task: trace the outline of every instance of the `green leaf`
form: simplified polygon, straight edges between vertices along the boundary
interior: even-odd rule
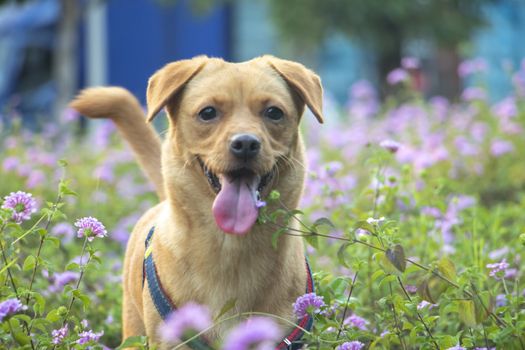
[[[69,195],[70,196],[78,196],[78,194],[74,191],[70,189],[69,190],[68,183],[65,181],[61,181],[59,185],[59,191],[61,195],[65,196]]]
[[[355,232],[358,228],[365,230],[375,235],[376,234],[376,230],[375,227],[366,221],[359,221],[355,224],[354,229]]]
[[[406,268],[406,263],[404,251],[403,247],[401,245],[397,244],[398,245],[395,245],[393,249],[388,248],[386,251],[386,256],[391,263],[395,266],[395,268],[401,272],[404,272]]]
[[[60,318],[60,316],[57,309],[52,309],[54,310],[49,311],[46,317],[46,321],[47,320],[51,322],[55,322],[59,320]]]
[[[476,321],[476,317],[475,304],[472,300],[461,300],[459,301],[458,302],[458,308],[459,316],[460,320],[464,322],[468,327],[475,327],[477,323]]]
[[[84,294],[79,290],[77,289],[78,290],[73,290],[73,295],[82,302],[84,310],[86,310],[88,306],[89,306],[91,302],[88,296]]]
[[[344,242],[339,248],[337,252],[337,257],[339,264],[344,266],[347,268],[349,268],[350,267],[348,263],[346,261],[346,250],[349,246],[353,244],[352,242]]]
[[[314,233],[313,234],[309,234],[304,236],[304,237],[308,244],[309,244],[316,249],[318,249],[319,246],[318,241],[318,235]]]
[[[34,293],[33,296],[34,300],[35,298],[35,303],[33,307],[34,310],[36,314],[43,314],[43,313],[45,309],[46,302],[42,295],[41,295],[38,293]]]
[[[444,277],[453,282],[455,282],[457,277],[455,265],[448,257],[442,257],[439,262],[437,266],[438,270]]]
[[[29,255],[25,260],[23,264],[23,271],[28,271],[34,269],[36,263],[36,259],[33,255]]]
[[[329,219],[325,217],[322,217],[318,219],[311,225],[316,229],[317,227],[326,226],[331,228],[335,228],[335,226]]]
[[[387,256],[386,253],[377,253],[376,255],[375,253],[375,258],[379,264],[382,269],[383,269],[385,273],[394,275],[398,276],[402,276],[402,272],[398,270],[396,266],[392,264],[392,263]]]
[[[79,264],[75,262],[72,262],[67,265],[66,265],[65,269],[67,270],[78,271],[80,270],[80,266]]]
[[[0,270],[0,275],[4,273],[4,271],[5,271],[9,268],[16,263],[18,258],[15,258],[12,260]]]
[[[477,324],[481,323],[489,317],[490,312],[492,312],[494,308],[495,303],[491,295],[488,291],[482,291],[476,295],[474,299],[475,309],[475,315]]]
[[[145,347],[147,344],[147,337],[145,336],[132,336],[123,341],[124,342],[115,349],[116,350],[122,350],[127,348],[140,347]]]
[[[287,230],[287,228],[283,228],[285,227],[281,228],[272,234],[272,245],[274,249],[277,249],[278,241],[281,235],[285,234]]]
[[[225,303],[221,309],[218,315],[216,316],[215,321],[219,320],[221,317],[231,310],[236,306],[237,298],[232,298]]]

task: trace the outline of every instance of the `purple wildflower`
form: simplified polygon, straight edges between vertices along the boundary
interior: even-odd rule
[[[66,241],[70,241],[74,235],[75,233],[74,227],[69,223],[67,222],[60,222],[53,226],[52,230],[51,228],[51,233],[56,236],[62,236],[65,240]]]
[[[367,326],[369,322],[365,319],[361,317],[354,314],[344,320],[344,324],[346,325],[350,325],[361,330],[367,330]]]
[[[53,330],[51,334],[53,338],[52,343],[56,345],[61,344],[64,339],[68,334],[68,327],[66,324],[64,327],[54,330]]]
[[[458,68],[458,74],[460,77],[464,77],[477,73],[483,72],[487,70],[487,62],[482,58],[476,58],[474,59],[466,60],[460,63],[459,67]]]
[[[267,204],[266,202],[261,200],[257,199],[255,203],[256,208],[261,208],[266,206]]]
[[[466,101],[485,100],[487,96],[486,91],[478,87],[467,87],[462,93],[461,98]]]
[[[75,342],[80,345],[85,344],[89,342],[97,342],[104,333],[103,331],[96,333],[95,333],[91,330],[87,330],[80,333],[79,334],[79,339]]]
[[[310,314],[318,313],[322,310],[320,309],[325,306],[325,303],[322,296],[318,296],[314,293],[307,293],[297,298],[296,302],[293,304],[294,312],[298,318],[303,318]]]
[[[224,343],[223,348],[225,350],[245,350],[252,349],[254,345],[258,345],[256,349],[263,350],[275,349],[275,343],[279,341],[282,335],[280,329],[274,321],[270,319],[262,317],[253,317],[240,324],[230,332]]]
[[[20,163],[19,159],[15,157],[8,157],[6,158],[5,158],[2,164],[3,168],[4,171],[8,172],[13,171],[17,168]]]
[[[504,154],[514,151],[514,147],[512,143],[508,141],[504,140],[496,140],[492,142],[491,147],[491,154],[496,157],[498,157]]]
[[[64,286],[72,282],[76,281],[79,277],[79,273],[74,272],[70,271],[66,271],[62,273],[56,273],[52,276],[51,281],[53,281],[53,284],[49,286],[48,290],[52,293],[55,293],[63,290]]]
[[[497,279],[503,275],[505,275],[506,270],[509,268],[509,264],[506,261],[506,259],[503,259],[500,263],[487,264],[486,267],[492,270],[489,272],[489,276],[493,277]]]
[[[424,300],[417,305],[417,310],[421,310],[428,307],[428,310],[430,310],[435,307],[437,306],[437,304],[433,304],[428,302]]]
[[[383,148],[387,150],[392,153],[396,153],[399,149],[401,145],[401,144],[393,140],[387,139],[382,141],[381,141],[379,145]]]
[[[420,62],[419,58],[415,57],[403,57],[401,61],[401,65],[404,69],[411,70],[419,69],[420,67]]]
[[[492,111],[497,117],[501,118],[506,119],[514,117],[518,114],[518,111],[515,98],[513,97],[507,97],[495,105],[493,106]]]
[[[201,332],[212,325],[212,321],[210,313],[207,307],[194,303],[190,302],[170,314],[167,318],[164,323],[161,324],[158,330],[160,336],[164,341],[171,342],[176,342],[180,341],[182,336],[188,331],[192,331]]]
[[[405,70],[401,68],[397,68],[393,70],[387,75],[387,81],[390,85],[394,85],[398,84],[402,82],[408,81],[409,77],[408,72]]]
[[[364,346],[365,345],[361,342],[357,341],[353,341],[349,342],[346,342],[336,348],[336,350],[359,350],[363,348]]]
[[[91,242],[96,236],[101,238],[106,236],[107,232],[103,224],[95,218],[91,217],[84,217],[77,220],[73,225],[78,228],[77,235],[80,238],[85,236]]]
[[[4,202],[2,206],[3,209],[10,209],[13,211],[12,218],[15,222],[19,224],[26,220],[30,219],[32,213],[36,212],[37,208],[36,201],[32,198],[32,194],[20,191],[16,192],[12,192],[9,196],[4,197]]]
[[[26,187],[30,189],[37,187],[43,183],[46,177],[44,173],[42,171],[38,170],[33,170],[35,171],[31,171],[26,182]]]
[[[0,304],[0,322],[2,322],[5,317],[9,315],[13,314],[25,309],[25,308],[20,301],[16,298],[12,298],[6,300],[1,303]]]
[[[463,347],[458,344],[455,346],[447,348],[447,350],[467,350],[467,349]]]

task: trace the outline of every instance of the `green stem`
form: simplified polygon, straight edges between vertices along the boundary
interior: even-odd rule
[[[357,271],[354,276],[350,287],[349,295],[348,295],[344,310],[343,311],[342,319],[340,325],[336,339],[337,340],[338,340],[342,331],[344,325],[344,321],[346,318],[346,314],[348,310],[348,307],[349,301],[353,292],[355,284],[359,271]]]
[[[58,204],[61,200],[61,196],[59,193],[52,207],[52,213],[49,215],[44,229],[46,233],[42,236],[40,240],[38,249],[35,262],[35,265],[33,269],[26,300],[26,304],[28,304],[31,297],[30,295],[39,265],[39,260],[42,248],[45,241],[48,229],[51,222],[55,213],[58,208]]]
[[[80,267],[80,274],[79,278],[75,287],[75,290],[78,290],[79,287],[82,279],[84,275],[85,269],[90,262],[91,258],[91,255],[90,255],[86,264],[82,264]],[[62,325],[63,328],[67,322],[68,317],[72,308],[73,304],[76,299],[75,295],[73,294],[67,309]],[[83,259],[85,252],[88,240],[87,236],[84,241],[81,255],[80,260],[81,264]]]
[[[419,312],[416,309],[416,313],[418,317],[418,318],[424,327],[429,336],[437,349],[439,350],[439,346],[434,337],[432,333]],[[406,290],[399,276],[397,276],[397,279],[401,288],[403,291],[407,299],[411,302],[412,302],[412,300],[410,296]]]
[[[399,339],[402,346],[402,348],[406,350],[406,345],[404,339],[402,335],[402,331],[398,321],[397,314],[395,307],[395,305],[393,299],[393,294],[391,282],[389,282],[390,295],[392,299],[391,302],[391,306],[394,318],[395,325],[396,329],[396,333]]]

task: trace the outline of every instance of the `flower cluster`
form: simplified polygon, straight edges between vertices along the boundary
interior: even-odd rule
[[[20,191],[16,192],[12,192],[9,196],[4,197],[4,202],[2,206],[3,209],[11,209],[13,213],[12,214],[12,220],[19,224],[24,221],[29,220],[31,216],[37,209],[37,205],[35,200],[32,196],[32,194]]]
[[[257,349],[274,349],[276,343],[281,339],[282,334],[276,323],[270,319],[262,317],[253,317],[240,324],[234,329],[230,333],[224,343],[223,348],[225,350],[247,350],[252,349],[256,346]]]
[[[308,293],[299,297],[293,305],[295,315],[299,318],[303,318],[309,314],[315,314],[321,312],[321,308],[326,305],[322,296],[318,296],[314,293]]]
[[[14,314],[20,311],[25,309],[25,308],[21,302],[16,298],[11,298],[13,299],[8,299],[0,303],[0,322],[3,321],[3,320],[6,316]]]
[[[504,276],[506,271],[509,267],[509,265],[506,261],[506,259],[503,259],[502,261],[498,263],[488,264],[485,266],[490,269],[489,276],[493,277],[497,279],[500,277]]]
[[[104,226],[100,221],[95,218],[91,217],[84,217],[77,220],[73,225],[78,228],[77,235],[79,238],[86,237],[91,242],[96,236],[101,238],[106,236],[107,232]]]
[[[162,339],[167,342],[177,342],[181,340],[183,335],[189,331],[199,332],[203,331],[212,325],[211,315],[207,307],[194,303],[187,303],[170,314],[159,328],[159,334]]]
[[[52,343],[56,345],[61,344],[66,336],[68,335],[68,327],[66,324],[64,327],[57,329],[53,330],[51,336],[52,334],[53,340],[52,338]]]
[[[350,342],[346,342],[337,347],[336,350],[360,350],[364,347],[364,343],[363,343],[359,341],[352,341]]]

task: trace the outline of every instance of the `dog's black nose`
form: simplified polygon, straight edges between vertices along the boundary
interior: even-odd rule
[[[230,152],[235,156],[242,159],[247,160],[254,158],[258,154],[261,147],[261,143],[259,139],[255,135],[249,134],[238,134],[233,137],[230,144]]]

